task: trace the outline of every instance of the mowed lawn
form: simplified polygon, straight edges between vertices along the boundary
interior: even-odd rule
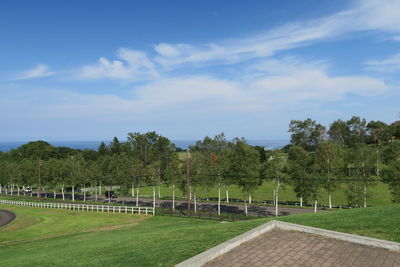
[[[9,206],[1,205],[0,208],[14,211],[17,215],[17,219],[7,226],[0,228],[0,257],[2,266],[29,266],[33,265],[48,266],[101,266],[105,265],[120,266],[171,266],[266,222],[271,219],[266,218],[246,221],[224,222],[186,218],[86,212]],[[383,206],[298,215],[294,215],[278,218],[284,221],[355,234],[400,242],[400,204]]]
[[[2,266],[30,266],[34,265],[47,266],[100,266],[104,265],[117,266],[172,266],[203,251],[267,221],[267,219],[223,223],[216,221],[171,217],[124,214],[115,214],[87,212],[9,206],[1,205],[0,208],[14,211],[18,218],[9,225],[0,228],[0,257]]]
[[[390,205],[344,210],[340,210],[332,212],[323,212],[315,214],[305,214],[293,215],[279,218],[283,221],[336,231],[382,239],[391,241],[400,242],[400,204],[394,204]]]

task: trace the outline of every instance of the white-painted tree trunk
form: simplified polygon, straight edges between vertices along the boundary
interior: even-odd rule
[[[279,191],[280,183],[278,180],[277,185],[277,187],[275,191],[274,189],[275,195],[275,216],[278,217],[279,215],[278,207],[279,199]]]
[[[218,185],[218,215],[220,215],[220,211],[221,197],[220,182]]]
[[[98,189],[96,185],[94,192],[95,192],[95,202],[99,201],[98,200]]]
[[[2,187],[0,183],[0,193],[2,193]]]
[[[303,200],[301,196],[300,199],[300,207],[303,207]]]
[[[10,191],[10,195],[13,195],[13,185],[11,185]]]
[[[246,194],[244,198],[245,206],[245,214],[247,217],[248,213],[247,204],[246,196]]]
[[[53,199],[56,199],[56,191],[57,190],[53,189]]]
[[[252,202],[252,196],[253,195],[249,194],[249,204],[253,203]]]
[[[8,194],[7,190],[8,191],[7,187],[6,186],[5,191],[6,196]]]
[[[173,197],[172,202],[172,210],[175,210],[175,184],[173,184],[172,187],[172,195],[173,193],[172,199]]]
[[[84,191],[83,194],[84,192],[84,197],[83,201],[86,202],[86,189],[84,184],[83,188],[84,186]]]
[[[367,206],[367,187],[365,183],[364,185],[364,208],[368,207]]]
[[[31,189],[30,196],[33,197],[33,192],[31,184],[30,187]]]
[[[25,197],[26,194],[25,189],[25,187],[26,189],[25,184],[22,189],[23,189],[23,194]],[[0,187],[0,194],[1,192],[1,185]]]
[[[133,198],[135,196],[134,189],[134,183],[132,182],[131,194]]]
[[[156,206],[156,195],[155,188],[153,185],[153,206],[154,210]]]
[[[189,200],[192,200],[192,190],[190,185],[189,188]]]
[[[45,193],[45,198],[49,197],[47,195],[47,191],[44,187],[43,190]]]
[[[275,204],[276,198],[276,190],[274,187],[273,194],[273,202],[274,206],[276,203]]]
[[[332,209],[332,203],[331,196],[331,192],[329,192],[328,197],[329,204],[329,208]]]
[[[64,186],[64,184],[61,189],[62,189],[62,199],[65,200]]]
[[[75,189],[73,185],[72,188],[72,201],[75,201]]]
[[[194,191],[194,212],[197,213],[197,203],[196,198],[196,194]]]
[[[229,186],[226,186],[226,203],[229,203]]]
[[[101,196],[102,192],[102,183],[100,181],[100,186],[99,191],[100,189],[99,193]]]
[[[317,200],[315,200],[314,211],[315,214],[317,211]]]
[[[158,198],[161,198],[161,192],[159,184],[158,187]]]
[[[20,189],[18,184],[17,187],[17,194],[20,195]]]
[[[138,207],[139,199],[138,201],[139,195],[139,187],[137,187],[136,192],[136,207]]]

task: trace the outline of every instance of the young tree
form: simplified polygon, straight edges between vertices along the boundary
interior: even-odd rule
[[[332,208],[332,193],[336,190],[339,185],[339,179],[343,177],[344,159],[343,150],[340,145],[328,141],[320,144],[315,154],[315,166],[316,172],[322,180],[322,185],[328,194],[329,208]]]
[[[247,195],[251,194],[260,186],[262,181],[260,177],[260,167],[259,154],[257,150],[250,146],[246,144],[245,140],[239,139],[235,139],[233,144],[232,149],[227,152],[227,160],[228,158],[227,170],[231,177],[235,177],[236,183],[241,187],[244,194],[245,204],[245,211],[246,217],[248,213],[247,204]]]
[[[311,200],[314,200],[315,210],[316,213],[318,188],[319,186],[318,179],[316,178],[312,169],[313,160],[310,154],[306,150],[299,146],[292,146],[288,151],[289,166],[289,170],[290,184],[292,185],[295,192],[301,203],[305,201],[306,203]]]
[[[289,127],[289,132],[291,132],[291,143],[294,145],[300,146],[307,150],[315,150],[315,147],[323,141],[325,136],[326,128],[322,125],[317,123],[309,118],[303,121],[295,120],[291,120]]]
[[[274,186],[274,190],[275,216],[278,217],[279,215],[278,207],[279,199],[279,190],[282,184],[287,178],[288,160],[287,155],[283,152],[279,150],[276,150],[271,152],[269,159],[267,159],[266,164],[266,168],[265,170],[267,179],[273,181]]]
[[[376,148],[376,175],[380,177],[380,155],[382,144],[382,142],[387,141],[389,140],[390,136],[389,127],[386,123],[379,121],[371,121],[367,124],[367,128],[370,135],[371,141],[375,144]]]

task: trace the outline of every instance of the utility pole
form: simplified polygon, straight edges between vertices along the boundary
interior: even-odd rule
[[[186,168],[187,184],[187,192],[188,208],[189,216],[191,215],[190,200],[190,189],[191,191],[190,185],[190,181],[189,164],[189,148],[186,152]]]

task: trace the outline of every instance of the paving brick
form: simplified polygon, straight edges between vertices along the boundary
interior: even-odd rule
[[[400,253],[380,248],[370,247],[337,240],[314,235],[298,232],[275,229],[245,243],[210,262],[205,266],[353,266],[400,266]]]

